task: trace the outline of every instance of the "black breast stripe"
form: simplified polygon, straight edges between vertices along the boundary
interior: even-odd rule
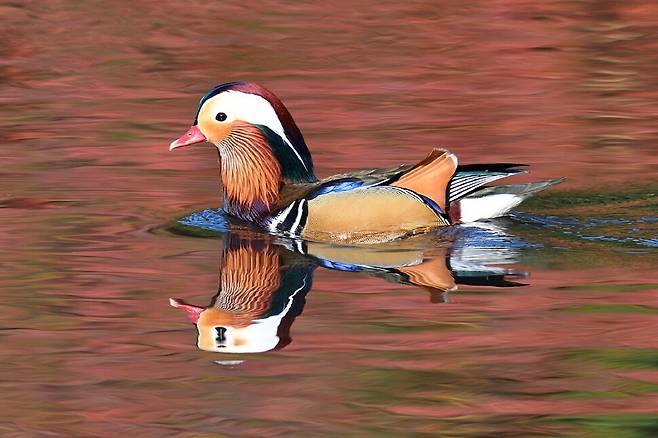
[[[302,199],[294,202],[293,207],[287,214],[281,223],[277,227],[277,229],[285,234],[292,236],[299,236],[306,223],[308,214],[308,207],[306,199]]]

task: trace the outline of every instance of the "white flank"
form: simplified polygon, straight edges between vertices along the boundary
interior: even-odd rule
[[[493,194],[493,195],[469,198],[464,198],[459,201],[461,214],[460,221],[463,223],[474,222],[479,220],[495,218],[502,216],[521,203],[525,199],[521,196],[510,194]]]

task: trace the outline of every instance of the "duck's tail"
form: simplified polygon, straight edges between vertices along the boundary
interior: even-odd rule
[[[562,182],[565,178],[555,179],[516,185],[506,185],[491,187],[482,187],[462,197],[455,199],[451,199],[450,208],[449,212],[452,223],[466,223],[503,216],[526,199],[538,192]]]

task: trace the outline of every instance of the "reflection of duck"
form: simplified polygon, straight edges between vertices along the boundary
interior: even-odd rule
[[[529,196],[561,181],[555,180],[529,184],[486,188],[487,184],[502,178],[526,172],[511,164],[494,164],[458,166],[456,156],[445,150],[435,149],[419,163],[388,169],[374,169],[333,176],[320,181],[315,176],[310,152],[299,129],[283,104],[274,94],[259,85],[240,82],[231,82],[214,87],[201,99],[193,125],[182,137],[171,143],[170,149],[208,141],[217,146],[221,159],[221,175],[224,193],[224,209],[231,215],[259,225],[274,234],[320,241],[381,242],[411,235],[433,228],[502,216]]]
[[[348,272],[363,272],[398,283],[415,285],[429,290],[433,302],[446,301],[447,293],[456,289],[458,283],[500,286],[519,286],[514,282],[509,281],[504,277],[515,274],[504,268],[491,266],[502,259],[508,263],[513,261],[514,250],[510,248],[496,248],[494,257],[487,258],[481,248],[472,247],[473,253],[451,240],[430,248],[381,246],[364,248],[331,246],[325,244],[287,240],[274,242],[267,236],[226,233],[218,291],[208,307],[195,306],[178,299],[170,299],[171,305],[186,311],[197,327],[199,348],[208,351],[232,353],[257,353],[283,347],[290,342],[290,326],[303,309],[306,295],[311,290],[313,271],[317,266]],[[451,267],[458,267],[457,275],[451,271]],[[454,253],[467,259],[455,258]]]
[[[222,259],[219,292],[213,299],[211,306],[205,308],[187,304],[177,299],[170,299],[172,306],[186,310],[198,329],[198,347],[204,350],[221,352],[244,353],[265,351],[286,345],[290,341],[289,328],[293,320],[303,309],[306,294],[311,288],[314,265],[297,262],[293,254],[284,254],[279,247],[266,241],[246,240],[230,234]]]

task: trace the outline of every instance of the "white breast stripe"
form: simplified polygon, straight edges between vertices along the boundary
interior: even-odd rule
[[[299,202],[299,204],[297,212],[297,216],[293,225],[291,228],[290,232],[293,236],[297,235],[296,231],[301,221],[301,220],[303,213],[304,205],[306,201],[307,200],[303,199]]]
[[[268,226],[269,231],[271,232],[275,232],[277,231],[277,227],[287,218],[291,211],[293,207],[294,203],[290,203],[287,208],[275,216],[275,217],[270,223]]]

